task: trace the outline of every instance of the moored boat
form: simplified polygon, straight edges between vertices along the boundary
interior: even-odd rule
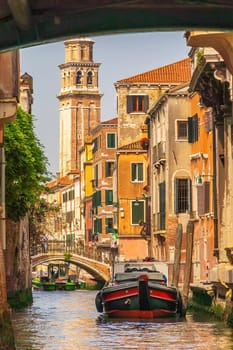
[[[74,290],[77,288],[77,283],[74,281],[72,281],[68,274],[68,266],[65,264],[49,264],[47,270],[47,276],[43,276],[40,278],[36,278],[34,277],[32,281],[32,285],[34,289],[42,289],[46,291],[63,290],[69,291]]]
[[[95,301],[97,311],[111,318],[148,318],[152,319],[156,318],[173,317],[181,317],[183,314],[182,300],[178,289],[172,286],[168,286],[166,276],[157,270],[154,262],[125,262],[124,264],[120,263],[120,268],[119,270],[116,262],[114,269],[115,274],[113,280],[105,286],[97,293]]]

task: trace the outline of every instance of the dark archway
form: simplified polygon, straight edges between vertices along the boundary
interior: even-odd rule
[[[67,1],[61,0],[53,0],[49,1],[45,0],[2,0],[0,10],[0,32],[5,34],[0,36],[0,51],[36,45],[61,40],[73,36],[89,34],[93,36],[114,33],[155,31],[188,30],[203,29],[216,30],[233,29],[233,4],[231,0],[214,0],[198,1],[176,0],[133,0],[129,1],[123,0],[94,0],[84,1],[71,0]]]

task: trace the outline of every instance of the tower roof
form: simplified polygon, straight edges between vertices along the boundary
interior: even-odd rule
[[[191,61],[189,57],[184,59],[164,66],[142,73],[123,79],[117,81],[117,84],[126,83],[158,83],[156,84],[163,83],[183,83],[188,82],[191,78]]]

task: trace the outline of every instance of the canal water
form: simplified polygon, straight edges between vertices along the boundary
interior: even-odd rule
[[[126,320],[102,321],[95,309],[95,299],[96,291],[76,290],[74,291],[55,291],[51,292],[39,291],[33,292],[34,301],[32,306],[28,307],[21,311],[13,312],[13,323],[15,331],[16,345],[16,350],[110,350],[114,349],[119,350],[149,350],[153,349],[174,350],[185,350],[194,349],[205,350],[209,349],[214,350],[233,350],[233,331],[220,323],[212,321],[194,320],[189,314],[186,319],[187,320],[178,322],[166,320],[160,321]]]

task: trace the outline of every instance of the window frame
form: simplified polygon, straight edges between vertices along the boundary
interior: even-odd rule
[[[179,141],[187,141],[188,139],[188,120],[182,119],[177,119],[176,122],[176,140]],[[185,124],[186,128],[186,136],[181,135],[179,126],[181,124]]]
[[[108,217],[106,218],[105,219],[105,224],[106,230],[106,234],[113,233],[113,217]],[[111,224],[111,228],[110,226],[109,224]]]
[[[106,161],[105,164],[105,176],[106,178],[114,176],[113,175],[114,167],[114,163],[116,162],[112,161]]]
[[[106,135],[106,149],[116,149],[116,133],[114,132],[107,132]]]
[[[189,213],[192,211],[192,182],[190,178],[178,177],[176,177],[174,183],[174,211],[176,214]],[[186,181],[186,186],[187,186],[185,190],[186,192],[186,198],[184,199],[181,198],[181,194],[180,191],[182,191],[181,182],[182,180],[182,182]],[[186,201],[186,203],[187,204],[183,205],[183,209],[181,208],[182,206],[181,202],[183,201]]]
[[[130,209],[131,217],[131,225],[134,226],[139,226],[139,223],[140,221],[145,222],[145,202],[144,200],[140,200],[134,199],[136,200],[131,200],[131,211]],[[139,210],[137,211],[141,210],[141,213],[136,213],[132,211],[135,210]],[[134,216],[137,214],[138,215],[136,219],[134,219]],[[140,207],[138,206],[142,206],[141,209],[137,207]],[[137,206],[136,204],[137,202]],[[136,209],[135,208],[136,206]]]
[[[135,113],[146,113],[149,107],[149,96],[145,94],[136,94],[134,95],[127,95],[127,99],[126,104],[127,112],[128,114]]]
[[[132,183],[140,183],[144,182],[144,162],[131,162],[130,167],[130,178]],[[140,175],[139,173],[140,169],[139,170],[139,165],[142,165],[142,170],[141,168],[142,175],[142,179],[139,179]],[[135,172],[135,178],[133,178],[133,173]],[[135,171],[134,171],[133,167],[135,166]]]
[[[106,190],[105,191],[105,204],[108,205],[113,205],[113,191],[112,189],[108,189]]]

